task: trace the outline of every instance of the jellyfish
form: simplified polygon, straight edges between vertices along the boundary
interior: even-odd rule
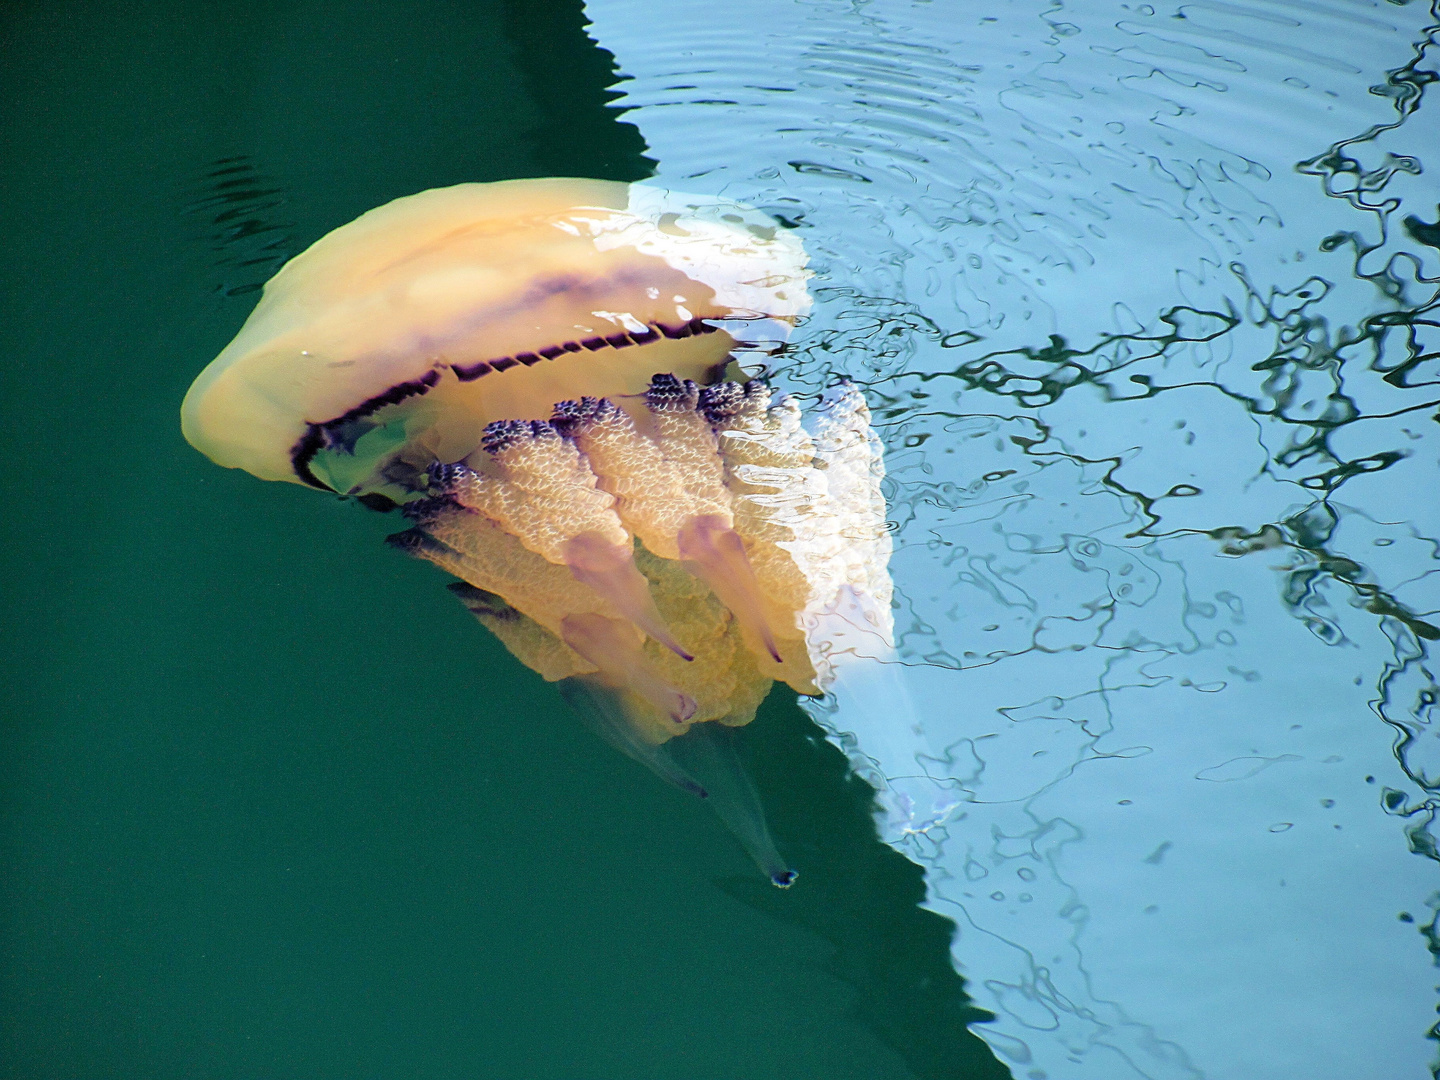
[[[182,404],[182,430],[192,445],[221,465],[354,498],[376,510],[399,509],[410,525],[389,542],[453,575],[452,592],[518,661],[554,683],[607,741],[685,791],[709,800],[769,879],[784,888],[796,877],[776,850],[753,787],[735,757],[730,730],[748,724],[776,680],[808,696],[824,692],[840,657],[892,638],[882,457],[863,397],[852,384],[833,386],[805,416],[797,400],[750,376],[741,360],[776,353],[809,306],[805,253],[796,238],[763,213],[729,201],[595,179],[546,179],[458,185],[397,199],[326,235],[278,271],[237,336],[197,378]]]

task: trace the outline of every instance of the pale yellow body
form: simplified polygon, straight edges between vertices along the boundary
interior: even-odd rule
[[[485,424],[501,419],[542,419],[554,402],[574,396],[638,395],[658,370],[708,383],[712,370],[746,334],[778,336],[808,307],[803,252],[771,219],[736,204],[608,181],[548,179],[460,185],[397,199],[330,233],[291,261],[271,280],[239,335],[195,381],[181,408],[186,438],[215,461],[269,479],[299,482],[290,454],[309,426],[333,420],[388,389],[432,374],[438,382],[425,396],[425,420],[409,433],[446,461],[458,460],[473,449]],[[708,319],[719,331],[571,354],[462,381],[456,369],[589,338],[681,326]]]
[[[238,336],[195,381],[181,409],[186,438],[217,462],[256,474],[414,506],[416,526],[398,540],[475,588],[466,603],[518,658],[550,680],[581,678],[609,685],[640,742],[657,745],[699,723],[746,724],[776,678],[804,693],[818,693],[829,661],[810,629],[852,593],[868,597],[876,626],[889,637],[887,552],[878,446],[854,388],[821,406],[810,434],[796,402],[750,383],[738,415],[697,407],[699,390],[736,371],[731,353],[751,342],[781,340],[807,308],[805,257],[796,239],[762,214],[730,202],[602,181],[558,179],[463,185],[399,199],[324,237],[277,274]],[[585,397],[611,402],[592,424],[547,424],[555,405]],[[675,375],[664,395],[655,390],[657,375]]]

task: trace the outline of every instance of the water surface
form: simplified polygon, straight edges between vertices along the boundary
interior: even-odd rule
[[[767,206],[797,228],[816,257],[818,310],[775,375],[800,393],[845,374],[866,385],[886,437],[902,664],[887,694],[841,690],[811,710],[865,774],[885,787],[885,838],[927,868],[928,905],[959,923],[953,959],[995,1021],[973,1025],[1019,1078],[1420,1076],[1433,1069],[1436,787],[1440,777],[1431,650],[1437,623],[1436,281],[1440,278],[1440,190],[1433,179],[1436,11],[1422,5],[1360,2],[952,4],[901,0],[732,4],[720,21],[702,4],[682,4],[658,27],[634,0],[591,0],[596,38],[618,58],[625,104],[658,163],[658,179]]]
[[[607,108],[613,60],[585,36],[579,3],[45,3],[0,12],[0,232],[9,256],[0,267],[0,430],[7,453],[3,530],[6,623],[0,745],[0,1076],[89,1080],[508,1078],[535,1080],[916,1075],[1004,1075],[967,1023],[976,1017],[948,960],[949,920],[920,908],[921,870],[875,839],[867,791],[793,702],[777,696],[755,731],[777,837],[811,872],[778,918],[746,891],[755,869],[712,812],[593,738],[550,687],[514,661],[443,588],[447,578],[384,547],[393,518],[211,465],[180,438],[178,408],[187,385],[238,329],[264,280],[290,255],[371,207],[416,190],[465,181],[571,173],[630,181],[651,172],[641,135]]]
[[[901,1078],[1425,1076],[1434,1057],[1437,730],[1434,726],[1436,379],[1435,11],[1419,3],[962,4],[905,0],[699,3],[579,2],[13,3],[2,14],[0,284],[7,616],[0,798],[0,1074],[21,1078]],[[798,885],[772,891],[711,813],[591,738],[556,695],[482,632],[427,568],[384,549],[385,516],[211,466],[179,438],[177,406],[189,381],[236,331],[264,278],[318,236],[388,199],[440,184],[560,173],[630,180],[658,181],[756,202],[799,231],[814,257],[817,310],[773,375],[802,394],[846,373],[864,385],[887,441],[903,661],[883,696],[853,685],[804,712],[776,694],[747,733],[746,753]]]

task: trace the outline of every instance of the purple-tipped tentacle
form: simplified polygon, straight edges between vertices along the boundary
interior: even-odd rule
[[[693,517],[682,526],[677,541],[681,558],[692,571],[709,586],[721,603],[729,609],[745,632],[778,664],[782,659],[773,633],[764,613],[764,595],[751,566],[741,538],[723,517],[710,514]]]
[[[698,404],[699,390],[696,384],[690,380],[682,380],[670,373],[658,373],[653,376],[645,396],[648,407],[654,412],[673,412],[694,410]]]
[[[698,410],[713,427],[721,427],[741,411],[745,403],[745,389],[738,382],[724,381],[700,390],[698,400]]]
[[[456,485],[474,474],[472,470],[462,462],[445,463],[436,461],[427,468],[428,490],[438,493],[450,492]]]
[[[626,545],[614,545],[597,532],[585,532],[571,538],[564,544],[564,559],[575,579],[593,589],[608,600],[641,631],[686,661],[693,660],[693,656],[680,645],[670,632],[656,606],[648,582],[635,566],[632,548]]]
[[[568,400],[559,402],[554,405],[550,423],[560,433],[569,436],[582,429],[594,420],[599,413],[602,404],[609,404],[601,399],[590,396],[585,396],[577,400]]]
[[[482,435],[481,446],[488,453],[497,454],[520,441],[530,438],[531,434],[529,422],[521,420],[501,420],[492,422],[485,427]]]
[[[492,455],[498,455],[513,446],[525,441],[534,440],[558,440],[561,436],[560,432],[548,421],[502,420],[489,423],[484,430],[481,442],[482,448]]]
[[[405,531],[387,536],[384,541],[389,545],[408,554],[419,557],[425,557],[427,553],[454,555],[453,550],[424,531],[422,527],[417,527]]]
[[[697,706],[692,698],[671,686],[645,661],[640,645],[629,628],[623,622],[591,613],[566,615],[561,624],[562,639],[580,656],[597,667],[607,680],[632,692],[648,701],[679,724],[688,721],[695,713]]]
[[[403,505],[401,509],[403,516],[421,526],[431,522],[441,515],[464,509],[448,492],[441,493],[412,501]]]
[[[524,616],[500,596],[482,589],[463,581],[447,584],[447,589],[461,601],[472,613],[506,621],[518,621]]]

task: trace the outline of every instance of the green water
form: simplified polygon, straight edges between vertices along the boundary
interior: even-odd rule
[[[5,469],[6,617],[0,795],[0,1075],[27,1080],[219,1078],[938,1078],[1006,1075],[963,1024],[977,1017],[948,961],[951,924],[919,909],[921,871],[873,838],[868,792],[790,699],[773,695],[744,743],[781,847],[802,875],[788,894],[769,889],[715,816],[586,733],[550,687],[512,660],[443,589],[444,576],[380,543],[399,523],[355,505],[215,467],[182,442],[176,410],[190,380],[233,334],[278,261],[363,211],[405,193],[457,182],[565,173],[634,180],[651,171],[639,133],[606,108],[611,60],[585,36],[579,3],[46,3],[4,7],[0,174],[0,349]]]

